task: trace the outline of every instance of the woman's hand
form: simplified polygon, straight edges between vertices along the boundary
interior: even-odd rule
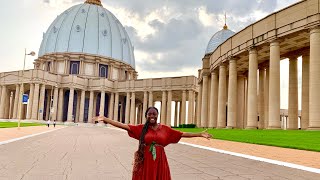
[[[92,119],[95,121],[101,122],[102,121],[107,124],[110,124],[116,127],[126,130],[130,130],[130,127],[127,125],[117,121],[115,121],[102,115],[95,117]]]
[[[106,121],[106,117],[104,116],[98,116],[97,119],[99,121],[104,121],[105,122]]]
[[[210,139],[213,137],[211,134],[207,133],[207,128],[205,131],[201,132],[201,136],[209,140]]]

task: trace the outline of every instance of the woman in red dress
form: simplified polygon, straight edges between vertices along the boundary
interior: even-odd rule
[[[139,147],[134,156],[133,174],[132,177],[133,180],[170,180],[171,178],[169,167],[166,155],[164,149],[165,146],[172,143],[177,143],[183,137],[202,137],[210,139],[212,136],[206,132],[198,133],[192,133],[182,132],[175,130],[168,126],[157,123],[158,113],[158,109],[154,107],[150,107],[145,111],[146,122],[145,124],[135,125],[129,125],[118,122],[107,118],[102,116],[98,117],[98,121],[103,121],[111,124],[119,128],[127,130],[130,137],[134,138],[139,140]]]

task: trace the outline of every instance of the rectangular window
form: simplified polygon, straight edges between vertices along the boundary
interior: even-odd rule
[[[80,61],[70,61],[70,69],[69,74],[79,74],[79,71]]]

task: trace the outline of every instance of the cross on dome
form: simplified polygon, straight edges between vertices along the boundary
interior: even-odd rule
[[[227,19],[226,12],[225,13],[225,24],[223,28],[224,29],[226,29],[224,30],[228,29],[227,23]]]

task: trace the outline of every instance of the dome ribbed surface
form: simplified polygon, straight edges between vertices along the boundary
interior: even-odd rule
[[[207,46],[205,53],[206,54],[212,53],[216,48],[229,38],[236,33],[228,29],[225,28],[221,30],[214,34],[211,38]]]
[[[56,18],[43,36],[43,38],[39,52],[39,57],[48,54],[57,52],[62,53],[66,52],[73,53],[83,53],[113,58],[120,61],[130,64],[134,69],[135,63],[133,48],[129,37],[126,31],[120,22],[111,12],[99,5],[86,3],[83,3],[72,7],[65,11]]]

